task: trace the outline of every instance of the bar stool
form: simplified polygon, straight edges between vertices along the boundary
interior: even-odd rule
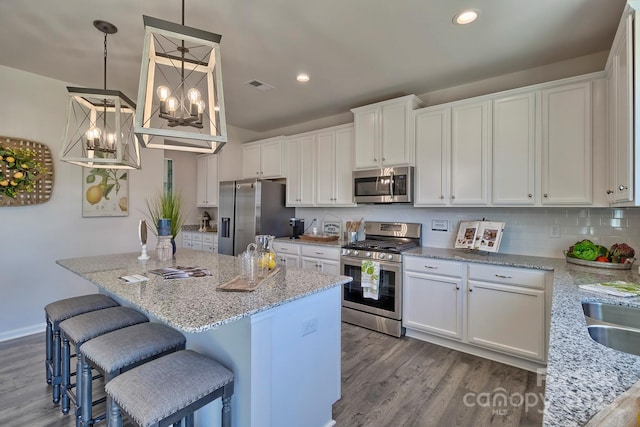
[[[185,348],[186,339],[181,333],[172,328],[162,324],[146,322],[120,329],[91,339],[80,346],[79,357],[83,358],[82,362],[83,368],[82,372],[76,375],[82,375],[82,380],[76,388],[79,404],[78,412],[81,426],[91,425],[104,419],[106,414],[93,418],[92,381],[92,369],[95,369],[101,373],[106,383],[126,371],[143,363]],[[110,405],[110,399],[107,399],[107,412]]]
[[[147,317],[141,313],[131,308],[119,306],[91,312],[72,317],[61,322],[59,326],[62,344],[61,353],[62,400],[61,409],[63,414],[68,414],[70,407],[70,399],[77,405],[77,397],[72,390],[74,386],[79,387],[82,380],[80,373],[83,369],[82,358],[77,356],[76,373],[76,384],[71,384],[70,359],[70,345],[75,345],[76,354],[80,355],[79,347],[85,342],[100,335],[119,329],[148,321]]]
[[[108,427],[122,427],[122,411],[140,427],[155,427],[168,426],[185,418],[187,426],[193,426],[193,412],[221,396],[222,400],[222,427],[231,427],[231,410],[230,403],[233,392],[234,377],[232,372],[217,362],[192,350],[181,350],[131,369],[108,382],[105,387],[108,397],[113,401],[108,414]]]
[[[44,307],[46,320],[46,357],[45,366],[47,383],[53,385],[52,395],[53,403],[58,405],[60,398],[60,386],[61,382],[60,369],[60,335],[59,326],[60,322],[77,315],[106,308],[115,307],[119,305],[116,301],[102,294],[90,294],[92,295],[79,296],[56,301],[48,304]]]

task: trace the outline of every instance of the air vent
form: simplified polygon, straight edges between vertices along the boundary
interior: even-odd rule
[[[274,89],[274,86],[258,80],[251,80],[247,82],[246,83],[246,84],[255,88],[262,91],[266,91],[269,90]]]

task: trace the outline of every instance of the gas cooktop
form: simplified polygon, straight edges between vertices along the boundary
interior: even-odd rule
[[[421,242],[421,224],[401,223],[366,222],[365,227],[365,240],[357,241],[347,244],[342,247],[342,255],[355,258],[372,259],[401,262],[401,252],[420,246]]]

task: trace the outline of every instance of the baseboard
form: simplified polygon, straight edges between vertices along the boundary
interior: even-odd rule
[[[0,333],[0,342],[23,337],[37,333],[45,332],[46,327],[46,323],[44,322],[42,323],[22,328],[20,328]]]

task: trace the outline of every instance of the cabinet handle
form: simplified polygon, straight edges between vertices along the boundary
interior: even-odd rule
[[[615,192],[612,190],[608,190],[607,189],[606,194],[612,194]]]
[[[627,187],[623,185],[619,185],[618,189],[620,190],[618,191],[623,191],[627,189]]]
[[[260,173],[259,171],[258,171],[256,171],[256,175],[258,175],[259,177]]]
[[[546,198],[548,198],[548,194],[546,193],[545,192],[543,196]]]
[[[456,290],[459,290],[461,288],[458,286],[456,286]]]
[[[513,277],[511,276],[502,275],[498,274],[495,274],[495,277],[507,279],[511,279]]]
[[[387,160],[383,157],[382,160],[383,162]]]
[[[469,292],[472,292],[474,290],[471,288],[469,288]]]
[[[283,247],[278,250],[280,251],[285,251],[285,252],[289,250],[287,249],[289,248]]]
[[[318,255],[322,255],[325,253],[321,252],[317,252],[316,250],[315,254]]]
[[[528,198],[532,198],[533,197],[531,193],[529,193],[528,196]]]
[[[441,194],[440,199],[444,199],[444,195],[442,195]]]
[[[452,194],[451,199],[455,199],[455,195],[453,195]]]
[[[377,162],[377,158],[374,158],[373,161],[376,162]]]
[[[424,267],[428,269],[438,269],[438,267],[431,266],[425,265]]]

